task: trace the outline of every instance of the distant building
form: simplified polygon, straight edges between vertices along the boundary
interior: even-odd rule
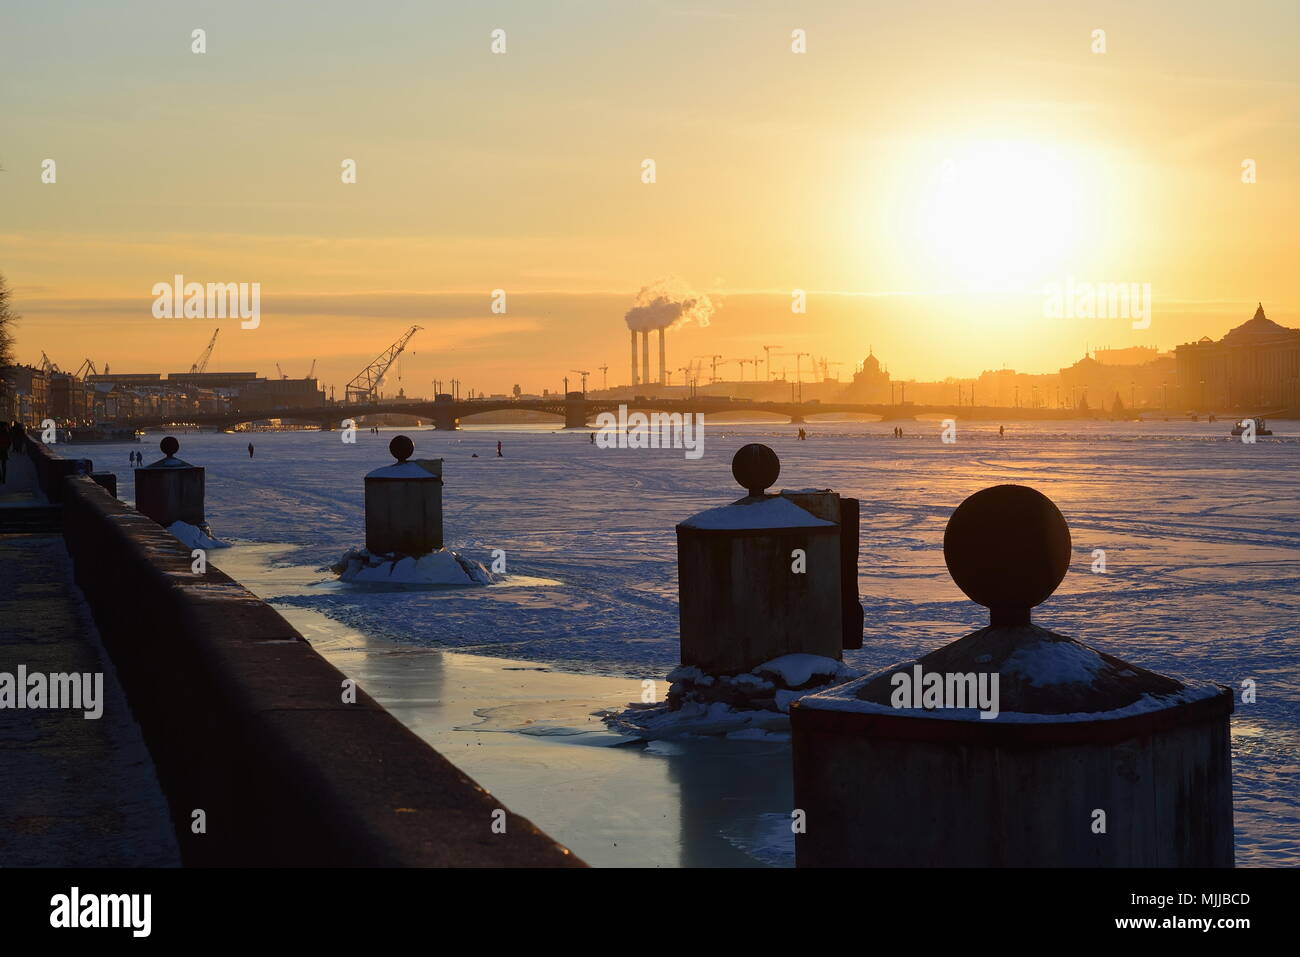
[[[168,373],[167,380],[168,385],[209,389],[224,389],[235,390],[242,389],[256,382],[270,380],[260,380],[256,372],[217,372],[187,373]]]
[[[87,381],[96,384],[108,384],[129,387],[160,387],[162,383],[162,377],[160,373],[118,374],[106,374],[94,374],[87,376]]]
[[[5,406],[3,418],[20,422],[29,427],[37,427],[49,414],[49,374],[43,369],[27,365],[8,366],[0,372],[0,377],[3,381],[3,388],[0,392],[0,400]]]
[[[1021,373],[1011,369],[983,370],[977,381],[970,383],[964,391],[963,400],[966,404],[974,404],[978,406],[1005,408],[1033,408],[1054,406],[1056,401],[1055,390],[1059,380],[1058,375]]]
[[[840,398],[843,402],[870,404],[888,404],[891,400],[891,380],[889,375],[872,352],[864,361],[861,368],[854,374],[852,382],[846,386]]]
[[[1121,349],[1106,348],[1092,350],[1092,357],[1102,364],[1109,366],[1133,366],[1142,365],[1156,360],[1160,355],[1157,347],[1143,346],[1135,346]]]
[[[298,379],[257,379],[242,385],[233,400],[233,408],[240,412],[270,413],[278,409],[321,407],[326,404],[326,397],[315,378]]]
[[[1086,407],[1094,411],[1112,411],[1117,395],[1123,408],[1165,409],[1176,400],[1177,379],[1174,355],[1170,353],[1159,354],[1155,349],[1138,353],[1127,350],[1100,350],[1059,371],[1061,406],[1068,408]],[[1122,360],[1117,363],[1099,361],[1102,354]],[[1128,360],[1151,356],[1137,365]]]
[[[1300,408],[1300,329],[1284,327],[1267,318],[1261,303],[1250,320],[1231,330],[1217,342],[1205,336],[1197,342],[1180,345],[1175,349],[1178,381],[1183,403],[1191,408],[1260,411]]]
[[[93,387],[88,386],[86,382],[69,372],[56,371],[49,373],[49,415],[61,425],[80,425],[91,424],[93,417]]]

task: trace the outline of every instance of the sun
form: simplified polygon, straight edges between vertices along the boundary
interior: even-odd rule
[[[967,289],[1010,290],[1060,273],[1080,251],[1089,230],[1088,211],[1091,200],[1087,179],[1072,156],[1052,146],[1027,141],[995,140],[969,143],[947,153],[931,171],[920,192],[914,223],[917,254],[925,258],[935,278]]]

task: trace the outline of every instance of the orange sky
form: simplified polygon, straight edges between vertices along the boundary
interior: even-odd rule
[[[1076,360],[1086,346],[1174,345],[1245,322],[1258,299],[1282,325],[1300,326],[1297,250],[1300,75],[1292,49],[1300,17],[1294,3],[1259,2],[1230,15],[1212,3],[1095,4],[1079,13],[1032,1],[987,5],[921,2],[870,11],[852,3],[489,3],[447,12],[426,4],[373,5],[145,2],[128,18],[89,2],[29,6],[8,18],[0,46],[13,81],[0,90],[6,133],[0,145],[0,268],[16,294],[19,359],[76,368],[86,356],[119,372],[187,370],[217,324],[223,329],[210,369],[304,374],[314,358],[323,384],[342,384],[413,322],[423,326],[400,370],[408,393],[429,393],[434,376],[485,391],[560,389],[567,370],[610,366],[610,384],[628,379],[624,312],[641,286],[674,275],[721,303],[710,325],[671,333],[670,366],[707,354],[752,358],[766,343],[829,357],[845,376],[872,346],[898,377],[937,378],[1004,366],[1044,372]],[[260,282],[263,321],[251,331],[230,320],[153,318],[151,286],[178,273],[195,282]],[[1151,327],[1135,331],[1126,318],[1062,320],[1045,316],[1043,286],[1067,281],[1151,284]],[[807,313],[790,312],[792,289],[809,291]],[[193,28],[207,29],[208,53],[191,53]],[[492,29],[506,29],[507,53],[490,53]],[[343,159],[357,160],[357,183],[339,181]],[[507,290],[506,315],[489,311],[495,288]],[[790,52],[793,29],[806,30],[807,53]],[[57,161],[57,183],[40,182],[44,159]],[[1242,183],[1241,163],[1254,159],[1258,182]],[[656,183],[640,181],[645,158],[656,161]],[[1094,29],[1105,29],[1106,53],[1092,53]]]

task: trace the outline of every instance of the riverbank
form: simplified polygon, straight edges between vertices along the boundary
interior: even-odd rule
[[[88,476],[90,462],[61,458],[39,443],[25,442],[19,453],[31,459],[41,493],[53,504],[73,577],[126,693],[119,706],[138,722],[165,798],[181,861],[188,866],[581,866],[581,860],[502,804],[414,734],[329,663],[274,610],[157,524],[115,498]]]

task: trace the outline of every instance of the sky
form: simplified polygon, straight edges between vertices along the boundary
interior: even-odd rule
[[[451,2],[9,1],[0,17],[0,269],[15,295],[18,359],[77,368],[86,357],[117,372],[188,370],[216,327],[223,329],[208,369],[302,376],[312,364],[324,385],[342,385],[413,323],[422,325],[398,371],[408,394],[430,394],[435,377],[485,392],[558,390],[581,369],[612,385],[628,381],[628,337],[622,317],[642,288],[666,277],[708,296],[715,306],[710,323],[669,332],[669,367],[720,353],[724,377],[773,344],[793,375],[795,352],[826,357],[845,378],[871,349],[898,378],[937,379],[1004,367],[1043,373],[1074,362],[1089,348],[1176,344],[1223,333],[1251,317],[1258,300],[1280,324],[1299,327],[1300,65],[1294,55],[1300,9],[1292,0],[1227,4],[1191,0],[1061,5],[1038,2],[780,3],[758,0]],[[154,318],[152,287],[179,274],[194,282],[260,282],[262,319],[254,330],[228,319]],[[1046,308],[1047,290],[1072,283],[1131,283],[1151,291],[1150,324],[1122,316],[1062,319]],[[206,53],[193,53],[192,30],[206,30]],[[791,311],[794,289],[806,291],[806,312]],[[55,160],[55,183],[41,182],[44,160]],[[346,159],[356,161],[356,183],[341,181]],[[506,53],[491,52],[496,29],[505,30]],[[505,290],[505,313],[491,311],[495,289]]]

